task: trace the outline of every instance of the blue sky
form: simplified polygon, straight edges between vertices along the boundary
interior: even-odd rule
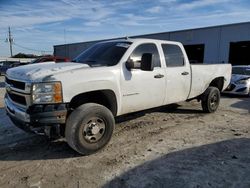
[[[0,56],[10,56],[9,47],[5,40],[7,36],[8,27],[10,25],[14,39],[14,54],[19,52],[41,54],[41,51],[47,51],[53,53],[53,45],[86,41],[95,40],[134,35],[169,31],[233,23],[250,21],[250,0],[115,0],[98,1],[91,0],[0,0]],[[29,49],[20,48],[20,46],[24,47]]]

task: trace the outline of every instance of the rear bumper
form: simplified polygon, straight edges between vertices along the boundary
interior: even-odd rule
[[[6,96],[4,100],[5,102],[5,107],[7,114],[15,125],[20,128],[26,131],[32,131],[42,127],[47,126],[58,124],[65,124],[67,113],[67,104],[62,104],[34,105],[26,109],[21,108],[16,105]]]

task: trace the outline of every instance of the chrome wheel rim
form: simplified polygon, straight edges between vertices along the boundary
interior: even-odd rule
[[[105,131],[106,126],[105,122],[102,118],[96,117],[92,117],[94,118],[90,118],[86,123],[83,123],[83,132],[82,130],[83,137],[87,142],[92,143],[98,142],[103,136]]]

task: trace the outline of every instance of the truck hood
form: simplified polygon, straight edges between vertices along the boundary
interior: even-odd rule
[[[91,68],[86,64],[75,63],[71,62],[65,63],[45,62],[47,63],[42,63],[27,65],[9,69],[7,72],[7,77],[14,79],[26,81],[31,81],[42,79],[46,77],[52,76],[56,74],[68,71],[71,71],[82,68]]]

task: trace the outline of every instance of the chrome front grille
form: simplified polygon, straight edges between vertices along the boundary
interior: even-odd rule
[[[12,80],[6,77],[5,80],[6,83],[10,86],[14,88],[20,89],[21,90],[25,90],[25,82],[15,81],[17,80]]]
[[[19,106],[23,108],[27,108],[31,103],[31,95],[30,84],[25,82],[20,81],[12,79],[11,79],[6,76],[5,80],[6,88],[6,92],[9,99],[14,103]]]
[[[27,104],[26,99],[24,96],[20,95],[18,95],[14,93],[7,92],[8,95],[10,99],[14,102],[18,104],[20,104],[24,106],[28,105]]]

